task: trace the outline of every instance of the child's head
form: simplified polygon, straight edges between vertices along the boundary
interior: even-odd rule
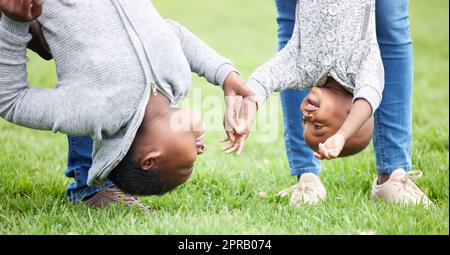
[[[169,107],[169,101],[160,94],[151,97],[147,107],[145,116],[128,153],[115,169],[109,174],[108,178],[119,188],[125,192],[135,195],[161,195],[175,188],[188,180],[193,170],[193,166],[197,156],[203,153],[205,149],[204,138],[204,128],[199,114],[194,111]]]
[[[313,150],[317,152],[319,143],[323,143],[338,131],[346,119],[352,106],[352,95],[348,92],[333,79],[329,78],[323,87],[313,87],[310,92],[305,98],[300,107],[303,117],[302,123],[304,131],[304,138],[307,145]],[[370,118],[356,134],[347,141],[340,155],[341,157],[353,155],[363,150],[370,142],[373,130],[373,118]]]

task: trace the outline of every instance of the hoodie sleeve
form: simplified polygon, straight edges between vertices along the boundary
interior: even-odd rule
[[[384,90],[385,78],[384,66],[382,60],[377,38],[375,20],[373,17],[369,24],[370,36],[367,40],[368,48],[368,54],[361,64],[360,69],[355,78],[355,88],[353,101],[362,98],[369,102],[372,108],[372,114],[375,112],[381,103],[383,90]],[[375,12],[371,13],[374,17]]]
[[[299,21],[297,17],[293,34],[287,45],[266,63],[256,69],[249,79],[248,84],[249,88],[257,95],[251,98],[255,102],[261,103],[265,101],[271,92],[283,90],[285,89],[298,87],[301,78],[300,75],[300,36]],[[296,13],[298,13],[299,6],[297,5]]]
[[[168,23],[173,30],[175,32],[181,43],[183,51],[188,61],[192,71],[206,78],[211,83],[222,87],[226,77],[232,72],[238,72],[231,61],[221,56],[191,32],[173,20],[167,20]]]
[[[26,47],[31,38],[29,31],[30,23],[23,23],[12,20],[4,15],[0,21],[0,117],[12,123],[26,127],[65,133],[71,135],[89,135],[96,139],[101,139],[103,135],[112,135],[121,127],[122,117],[111,101],[92,86],[86,86],[74,84],[67,86],[58,85],[56,89],[31,88],[28,84],[26,66],[27,59],[26,54]]]
[[[356,76],[356,81],[353,101],[362,98],[369,102],[372,108],[372,115],[376,111],[381,103],[384,86],[384,69],[382,61],[380,55],[379,51],[378,46],[373,46],[368,56],[362,64],[361,69],[357,77]]]

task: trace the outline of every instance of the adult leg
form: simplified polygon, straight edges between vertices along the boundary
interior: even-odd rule
[[[319,199],[324,199],[326,194],[325,189],[317,176],[321,170],[321,166],[320,161],[315,158],[312,151],[306,144],[303,137],[302,118],[302,114],[300,110],[300,104],[309,91],[297,90],[286,90],[280,93],[283,113],[285,147],[288,159],[291,176],[299,176],[299,183],[298,187],[303,187],[306,185],[313,188],[308,191],[298,188],[294,190],[291,199],[291,203],[296,204],[300,202],[306,202],[317,203]],[[279,43],[278,50],[283,49],[292,36],[295,22],[295,13],[297,0],[276,0],[276,4],[278,13],[277,21],[278,27],[278,37]]]
[[[411,170],[412,166],[412,106],[413,84],[413,49],[410,31],[408,8],[408,0],[398,0],[394,1],[386,0],[376,0],[376,7],[377,35],[385,70],[385,88],[383,94],[383,99],[379,108],[375,114],[374,147],[376,155],[377,171],[380,174],[390,174],[398,168],[402,168],[406,170]]]
[[[378,176],[372,187],[372,199],[381,199],[388,202],[422,204],[426,205],[433,204],[428,198],[411,180],[421,178],[421,172],[406,173],[412,169],[412,106],[413,84],[413,48],[410,31],[408,8],[409,0],[376,0],[377,33],[385,70],[385,86],[382,103],[375,114],[374,145]]]
[[[69,184],[66,191],[66,196],[69,202],[74,203],[80,202],[84,199],[92,196],[105,187],[112,187],[113,185],[110,181],[103,186],[95,186],[89,187],[87,184],[88,172],[92,164],[92,150],[93,142],[91,138],[87,136],[81,137],[74,137],[68,136],[68,142],[69,146],[68,155],[68,165],[65,173],[67,177],[74,178],[74,182]]]

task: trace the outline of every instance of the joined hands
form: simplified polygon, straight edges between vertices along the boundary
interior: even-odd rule
[[[220,141],[221,143],[230,142],[222,150],[227,154],[235,152],[239,155],[243,150],[245,146],[245,142],[249,135],[250,130],[257,113],[257,106],[255,102],[251,101],[248,97],[252,96],[253,94],[249,88],[245,84],[237,73],[234,72],[228,75],[224,83],[224,90],[226,109],[224,120],[224,126],[226,133],[226,137]]]

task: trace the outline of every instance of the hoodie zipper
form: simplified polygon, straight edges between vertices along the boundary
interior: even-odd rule
[[[163,95],[172,103],[173,103],[172,97],[168,94],[163,91],[165,90],[160,89],[158,90],[158,87],[155,81],[150,81],[150,86],[152,95],[154,96],[158,95],[158,92],[159,92]]]
[[[155,97],[158,93],[157,92],[157,86],[155,82],[153,80],[152,82],[151,80],[150,85],[152,92],[152,93]]]

